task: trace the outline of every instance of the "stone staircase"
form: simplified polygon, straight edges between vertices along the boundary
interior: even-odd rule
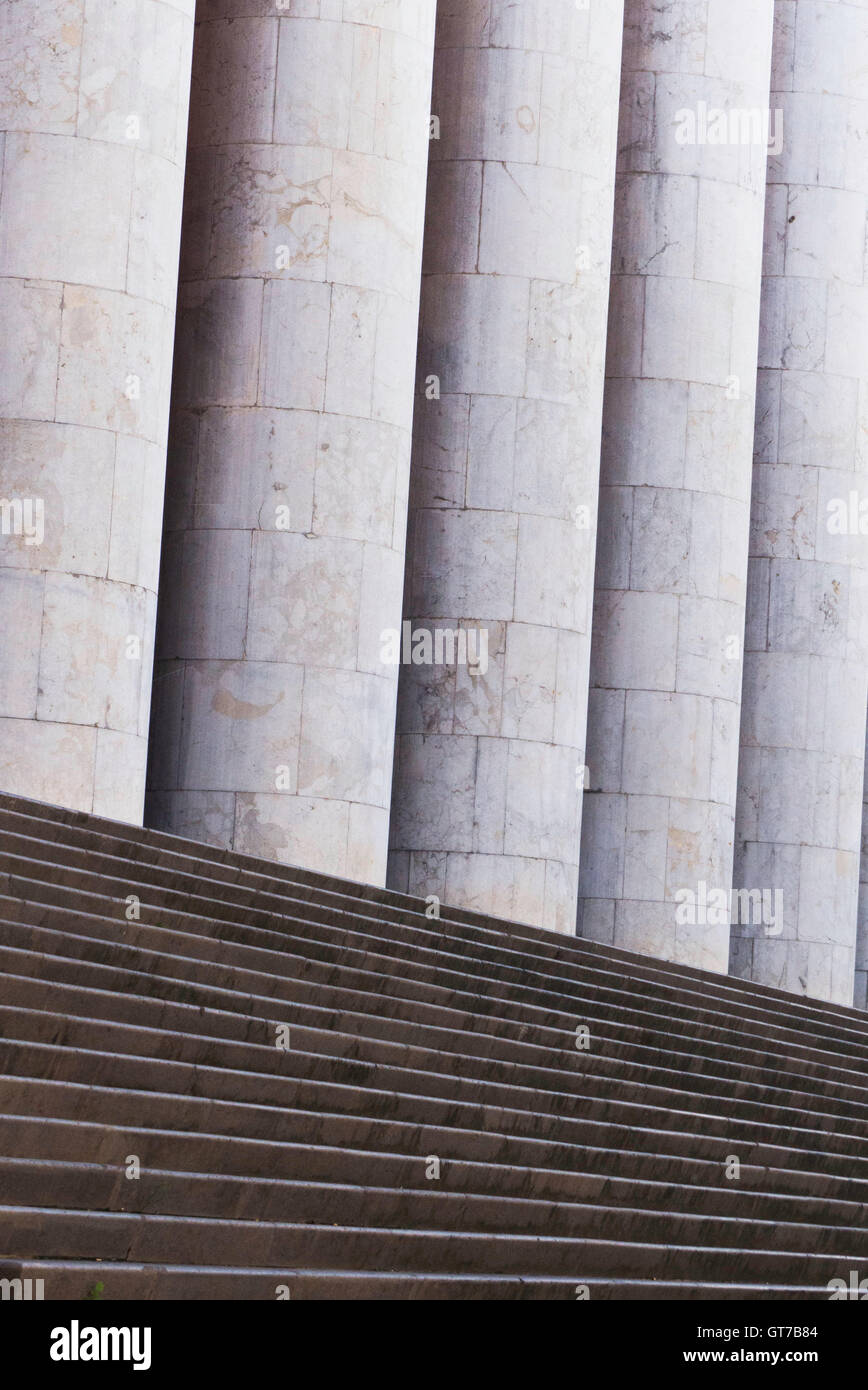
[[[42,1278],[47,1299],[702,1299],[829,1298],[828,1280],[868,1276],[868,1018],[858,1012],[453,909],[429,921],[421,901],[9,796],[0,796],[1,1277]]]

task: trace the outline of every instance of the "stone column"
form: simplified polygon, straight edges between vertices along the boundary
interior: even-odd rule
[[[149,823],[202,840],[379,884],[385,879],[398,667],[383,664],[381,634],[400,620],[434,31],[434,0],[322,0],[309,4],[217,0],[201,7],[196,36],[164,564],[149,803]]]
[[[431,148],[405,614],[414,634],[430,633],[433,655],[419,647],[420,664],[403,666],[398,729],[390,883],[396,888],[566,932],[574,933],[608,276],[610,256],[622,8],[615,0],[590,0],[585,7],[559,0],[440,0],[433,109],[442,126]],[[470,633],[475,665],[437,653],[437,634]]]
[[[862,829],[860,863],[860,880],[858,894],[857,934],[855,960],[855,979],[853,995],[853,1003],[856,1008],[868,1010],[868,802],[863,794]],[[865,759],[868,764],[868,736],[866,736]]]
[[[0,786],[4,791],[138,822],[143,804],[190,71],[194,0],[13,0],[0,10],[0,545],[0,607],[3,631],[0,664]]]
[[[722,972],[727,966],[750,489],[773,9],[768,0],[627,0],[603,449],[588,747],[590,793],[585,796],[579,934],[631,950]]]
[[[772,104],[783,110],[784,150],[770,161],[745,666],[735,886],[783,896],[774,923],[743,919],[733,926],[732,972],[742,977],[849,1006],[853,997],[868,672],[868,487],[868,282],[866,278],[866,210],[868,206],[868,5],[786,0],[778,2]]]

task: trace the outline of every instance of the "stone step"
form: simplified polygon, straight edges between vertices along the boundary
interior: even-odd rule
[[[386,944],[393,938],[411,946],[418,959],[432,953],[438,958],[447,958],[451,951],[513,967],[525,975],[538,976],[540,951],[510,950],[507,945],[460,928],[445,919],[434,925],[417,912],[408,924],[407,915],[389,908],[389,918],[361,912],[358,901],[326,893],[315,899],[308,888],[303,896],[292,896],[293,884],[277,894],[273,880],[258,877],[254,885],[247,874],[242,884],[216,881],[192,860],[183,859],[184,871],[153,865],[132,865],[121,857],[52,841],[41,841],[13,832],[4,837],[4,852],[10,857],[1,861],[5,870],[38,880],[62,881],[65,867],[95,875],[99,884],[113,880],[116,893],[128,888],[173,889],[183,897],[182,907],[194,899],[205,899],[202,910],[250,925],[262,921],[261,912],[277,917],[277,928],[287,931],[282,919],[289,917],[293,935],[311,931],[313,924],[330,926],[332,940],[355,928],[366,946],[369,938]],[[615,971],[608,962],[590,954],[580,958],[550,946],[544,958],[548,977],[570,978],[578,965],[623,990],[623,971]],[[732,998],[734,992],[725,977],[707,977],[699,993],[712,992],[716,999]],[[156,892],[147,905],[172,906],[172,899]],[[657,971],[652,982],[671,992],[671,980]],[[650,983],[639,977],[636,985]]]
[[[860,1116],[866,1091],[809,1077],[788,1077],[786,1089],[773,1068],[756,1069],[740,1058],[727,1067],[717,1059],[652,1051],[657,1066],[643,1060],[647,1050],[618,1045],[600,1030],[594,1030],[595,1050],[574,1056],[574,1035],[555,1036],[549,1048],[484,1034],[428,1026],[409,1020],[384,1018],[378,1013],[341,1012],[294,1002],[291,1029],[292,1044],[303,1051],[360,1056],[361,1046],[372,1060],[411,1060],[423,1069],[460,1070],[462,1075],[483,1075],[489,1080],[515,1081],[551,1089],[576,1089],[588,1074],[628,1082],[670,1083],[701,1096],[733,1092],[733,1078],[742,1072],[738,1094],[750,1100],[762,1085],[765,1093],[804,1107]],[[3,983],[2,996],[14,1007],[128,1023],[274,1048],[274,1026],[258,1011],[255,1016],[173,1002],[159,997],[159,978],[140,972],[138,987],[156,994],[118,994],[110,990],[15,974],[10,969]],[[39,961],[50,974],[55,959],[44,954]],[[630,1060],[634,1049],[640,1058]]]
[[[182,1255],[197,1264],[246,1265],[274,1268],[298,1264],[301,1251],[308,1268],[374,1270],[393,1273],[417,1270],[431,1273],[568,1275],[579,1283],[592,1276],[714,1280],[736,1277],[753,1283],[777,1279],[815,1286],[854,1270],[861,1280],[868,1272],[868,1255],[813,1253],[720,1246],[686,1246],[589,1238],[425,1230],[391,1227],[386,1232],[367,1226],[313,1225],[96,1211],[3,1205],[0,1214],[8,1259],[57,1259],[128,1260],[150,1263],[176,1263]]]
[[[422,900],[0,795],[0,1180],[5,1259],[0,1278],[42,1278],[49,1298],[370,1298],[829,1299],[828,1280],[868,1276],[868,1019],[860,1013],[449,907],[429,920]],[[126,898],[139,898],[141,920],[126,921]],[[277,1026],[289,1025],[288,1049],[277,1045]],[[132,1154],[141,1176],[125,1175]]]
[[[373,1043],[361,1037],[307,1029],[307,1038],[297,1036],[288,1051],[274,1046],[273,1026],[263,1019],[262,1042],[239,1042],[88,1017],[70,1017],[0,1004],[0,1057],[5,1057],[8,1068],[19,1074],[31,1045],[37,1043],[57,1049],[190,1065],[218,1073],[224,1070],[256,1077],[261,1096],[273,1104],[287,1084],[341,1084],[443,1100],[535,1112],[538,1117],[553,1119],[567,1114],[668,1124],[667,1114],[706,1116],[725,1121],[734,1135],[744,1123],[772,1125],[798,1137],[803,1147],[828,1147],[830,1129],[838,1139],[866,1139],[868,1120],[774,1104],[768,1096],[753,1100],[698,1094],[671,1086],[627,1082],[593,1073],[593,1060],[585,1061],[577,1053],[576,1074],[515,1075],[502,1082],[473,1069],[473,1059],[456,1059],[454,1067],[437,1066],[437,1054]]]
[[[43,1280],[45,1301],[149,1301],[153,1300],[240,1301],[288,1299],[295,1301],[438,1301],[515,1300],[528,1301],[577,1300],[577,1282],[565,1277],[402,1274],[338,1270],[225,1268],[182,1265],[111,1262],[29,1260],[0,1262],[0,1277]],[[821,1300],[830,1298],[826,1283],[815,1287],[789,1284],[697,1283],[692,1281],[612,1280],[590,1278],[581,1284],[582,1296],[594,1301]],[[87,1321],[84,1308],[80,1320]]]
[[[186,860],[187,871],[200,872],[232,882],[253,882],[270,893],[280,892],[283,884],[291,885],[295,896],[344,906],[357,913],[363,905],[373,919],[383,924],[388,920],[405,921],[430,928],[421,899],[188,840],[161,832],[0,793],[0,816],[24,817],[43,840],[53,830],[61,842],[75,843],[98,852],[108,847],[118,852],[128,865],[165,862],[176,867]],[[560,958],[595,962],[621,979],[656,980],[669,984],[692,982],[702,992],[710,989],[747,1003],[751,996],[764,1005],[776,1001],[801,1018],[804,1012],[864,1030],[864,1013],[823,1001],[803,999],[780,990],[674,963],[669,963],[573,937],[554,936],[551,932],[447,905],[438,926],[444,930],[460,924],[488,938],[495,947],[529,949],[533,959]]]
[[[298,953],[295,941],[280,950],[208,936],[206,919],[195,919],[199,930],[191,931],[74,912],[58,906],[0,895],[0,917],[3,921],[3,940],[9,944],[39,941],[39,949],[63,952],[70,933],[122,947],[137,943],[154,951],[149,968],[174,955],[233,970],[233,980],[243,968],[251,982],[280,975],[294,985],[317,982],[325,988],[340,977],[342,987],[355,989],[362,997],[399,996],[420,1003],[466,1003],[468,1015],[478,1019],[486,1014],[495,1018],[498,1032],[511,1020],[519,1021],[523,1029],[533,1020],[545,1027],[560,1009],[559,1024],[573,1035],[572,1050],[579,1023],[598,1030],[613,1025],[627,1038],[669,1050],[673,1038],[693,1041],[693,1047],[706,1056],[718,1057],[722,1041],[731,1041],[739,1062],[743,1037],[759,1046],[776,1067],[789,1058],[795,1066],[804,1063],[818,1076],[848,1076],[856,1088],[863,1077],[868,1085],[868,1064],[824,1043],[812,1046],[800,1029],[777,1038],[769,1025],[737,1031],[707,1024],[697,1039],[697,1027],[680,1011],[663,1017],[643,1018],[643,1012],[582,996],[580,983],[572,995],[535,991],[529,994],[465,973],[458,977],[465,988],[450,988],[438,971],[419,972],[415,963],[358,952],[359,965],[345,964],[342,956],[320,959]],[[60,939],[55,949],[45,931],[55,931]],[[94,905],[105,909],[105,900]]]
[[[0,1191],[7,1206],[32,1206],[260,1222],[526,1235],[544,1231],[547,1236],[674,1245],[793,1251],[868,1258],[868,1232],[865,1228],[781,1221],[770,1217],[727,1216],[590,1203],[558,1202],[461,1192],[441,1192],[437,1182],[402,1190],[344,1183],[272,1178],[266,1180],[141,1167],[139,1178],[127,1177],[125,1167],[46,1160],[0,1158]]]
[[[420,971],[433,961],[438,965],[438,978],[452,964],[458,981],[470,968],[480,977],[551,988],[553,982],[562,980],[561,990],[569,991],[579,977],[584,993],[631,1006],[640,998],[650,1014],[666,1012],[668,1003],[704,1011],[709,1022],[720,1025],[728,1010],[737,1024],[754,1023],[758,1028],[779,1027],[785,1016],[792,1042],[797,1040],[794,1019],[818,1038],[853,1044],[854,1055],[865,1056],[868,1043],[865,1015],[852,1010],[832,1025],[828,1014],[807,1005],[790,1003],[782,1015],[779,1007],[747,1003],[731,990],[725,977],[707,976],[703,991],[624,975],[624,971],[595,956],[587,960],[545,961],[545,972],[531,953],[497,951],[446,923],[410,927],[381,923],[346,910],[262,892],[255,894],[188,874],[170,875],[174,888],[150,885],[143,905],[147,920],[156,917],[187,930],[205,927],[209,935],[244,940],[243,927],[274,931],[278,950],[290,935],[297,948],[315,958],[333,958],[317,948],[328,944],[361,953],[395,954]],[[63,900],[63,888],[72,887],[83,909],[116,919],[122,916],[126,897],[138,887],[144,895],[145,883],[127,873],[112,879],[105,872],[65,866],[19,854],[1,853],[0,872],[9,873],[17,895],[48,903]],[[116,873],[124,862],[114,859],[109,865]],[[230,891],[243,902],[224,901]],[[32,851],[34,844],[22,841],[22,848]]]
[[[279,1143],[311,1144],[403,1153],[423,1163],[432,1154],[443,1162],[458,1160],[577,1171],[591,1164],[614,1176],[630,1176],[652,1171],[656,1177],[667,1159],[673,1175],[682,1171],[689,1158],[716,1167],[721,1178],[734,1152],[742,1165],[767,1170],[785,1169],[795,1190],[805,1180],[815,1192],[818,1177],[835,1191],[850,1179],[860,1185],[868,1180],[868,1154],[851,1151],[845,1158],[751,1138],[734,1145],[731,1139],[694,1130],[655,1130],[577,1121],[570,1139],[518,1134],[506,1129],[500,1112],[482,1112],[479,1128],[459,1127],[453,1123],[438,1124],[437,1117],[420,1122],[395,1116],[270,1106],[248,1101],[21,1076],[0,1075],[0,1112],[119,1126],[135,1125],[179,1131],[214,1132],[230,1137]]]
[[[716,1096],[690,1090],[690,1078],[673,1076],[671,1085],[654,1085],[644,1080],[623,1085],[613,1076],[594,1074],[594,1055],[571,1052],[563,1045],[557,1056],[574,1069],[573,1083],[581,1076],[584,1102],[600,1114],[599,1107],[617,1105],[616,1093],[628,1094],[641,1084],[650,1105],[704,1113],[711,1108],[739,1120],[757,1118],[769,1107],[769,1091],[756,1088],[756,1100],[721,1094],[726,1089],[722,1084]],[[229,990],[249,981],[249,974],[178,957],[150,957],[133,946],[51,933],[42,928],[28,929],[27,941],[67,952],[75,965],[68,971],[61,956],[56,962],[45,956],[31,962],[33,969],[50,967],[55,974],[81,982],[85,964],[95,954],[98,964],[130,961],[143,967],[137,973],[149,980],[148,970],[164,970],[185,981],[184,992],[187,998],[191,980],[215,980]],[[790,1106],[781,1108],[775,1120],[788,1125],[797,1120],[800,1132],[837,1130],[839,1136],[864,1134],[864,1121],[842,1112],[851,1103],[825,1100],[826,1111]],[[259,1041],[275,1037],[275,1026],[285,1022],[292,1029],[292,1014],[280,1003],[285,991],[275,979],[261,974],[251,980],[275,992],[260,1015]],[[367,1077],[374,1062],[363,1059],[363,1040],[356,1035],[345,1035],[347,1058],[335,1058],[331,1066],[342,1066],[346,1075],[353,1066]],[[445,1062],[436,1073],[428,1073],[429,1079],[444,1094],[459,1094],[473,1084],[471,1076],[450,1076]],[[567,1099],[560,1079],[554,1096],[535,1089],[539,1078],[533,1075],[534,1090],[520,1099],[549,1111],[564,1107]],[[492,1081],[482,1082],[489,1100],[500,1102],[507,1091]],[[0,943],[15,935],[15,927],[0,923]],[[408,1068],[390,1071],[400,1083]],[[328,1045],[337,1053],[338,1043],[332,1032]],[[412,1068],[414,1089],[419,1085],[417,1068]],[[18,958],[14,964],[20,968],[25,962]]]
[[[848,1136],[829,1131],[819,1133],[775,1123],[773,1111],[767,1123],[651,1108],[641,1097],[603,1102],[580,1100],[564,1115],[490,1102],[466,1089],[464,1098],[429,1094],[424,1077],[414,1082],[413,1074],[390,1074],[390,1068],[368,1068],[364,1074],[344,1061],[335,1067],[329,1059],[284,1054],[294,1074],[282,1076],[79,1047],[75,1049],[3,1038],[0,1042],[0,1067],[6,1080],[16,1077],[37,1081],[65,1081],[110,1091],[156,1092],[232,1103],[237,1095],[246,1095],[244,1110],[251,1104],[284,1115],[289,1109],[315,1114],[321,1111],[358,1116],[370,1115],[420,1124],[431,1121],[447,1130],[501,1128],[513,1136],[550,1139],[573,1144],[601,1141],[608,1146],[640,1147],[647,1133],[678,1135],[677,1153],[687,1152],[694,1132],[728,1141],[727,1155],[739,1152],[739,1145],[759,1141],[781,1152],[793,1150],[822,1171],[833,1166],[845,1176],[862,1176],[860,1148],[868,1163],[868,1152]],[[390,1083],[416,1084],[417,1090],[390,1089]]]
[[[697,1159],[676,1159],[668,1155],[619,1155],[592,1150],[578,1153],[586,1171],[572,1171],[450,1159],[440,1167],[437,1191],[616,1206],[636,1204],[653,1209],[671,1210],[675,1201],[684,1213],[812,1223],[823,1221],[859,1229],[868,1217],[868,1182],[742,1164],[737,1182],[722,1176],[720,1165]],[[204,1134],[5,1115],[0,1120],[8,1157],[97,1164],[122,1171],[130,1154],[136,1154],[143,1169],[168,1169],[245,1178],[280,1178],[404,1189],[421,1187],[426,1167],[424,1157],[306,1144],[283,1144]],[[632,1171],[632,1176],[612,1175],[615,1164]]]

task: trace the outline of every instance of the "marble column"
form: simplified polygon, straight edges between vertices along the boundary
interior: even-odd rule
[[[389,884],[399,889],[569,933],[574,933],[608,282],[611,241],[622,5],[598,0],[583,6],[556,0],[440,0],[433,107],[441,129],[431,146],[405,608],[420,663],[402,665]],[[466,633],[468,661],[436,646],[437,635]]]
[[[868,289],[866,247],[868,196],[868,5],[785,0],[777,5],[772,105],[783,109],[784,149],[770,160],[753,499],[735,875],[735,887],[780,893],[783,903],[774,923],[734,922],[731,972],[742,977],[846,1005],[853,999],[868,674],[868,485]]]
[[[590,786],[585,798],[579,916],[580,935],[642,953],[718,971],[727,969],[733,843],[766,159],[771,125],[767,117],[773,12],[771,0],[627,0],[601,482],[600,518],[587,752]]]
[[[853,1003],[856,1008],[868,1011],[868,802],[863,794],[862,827],[858,900],[857,933],[855,959]],[[865,759],[868,764],[868,734],[866,734]]]
[[[383,633],[400,622],[434,31],[434,0],[211,1],[197,22],[170,452],[165,549],[148,807],[149,823],[198,839],[379,884],[385,880],[398,666],[383,663]]]
[[[0,610],[4,616],[0,659],[0,786],[1,790],[137,822],[143,805],[192,41],[194,0],[16,0],[0,9],[0,516]]]

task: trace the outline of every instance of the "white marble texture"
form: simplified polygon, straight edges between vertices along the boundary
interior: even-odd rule
[[[855,1007],[868,1011],[868,806],[863,801],[863,806],[858,899],[858,911],[854,974],[853,1003]],[[868,764],[868,730],[866,732],[865,759]]]
[[[784,893],[784,926],[776,936],[733,926],[732,974],[848,1006],[854,999],[868,668],[868,361],[868,5],[778,0],[772,104],[784,110],[785,146],[769,165],[751,538],[735,871],[735,886],[780,887]],[[868,901],[863,889],[856,1002],[864,1008]],[[864,500],[864,534],[859,527],[859,500]]]
[[[0,692],[0,787],[6,791],[140,823],[143,806],[192,41],[194,1],[138,0],[16,0],[0,10],[0,323],[0,499],[42,508],[41,543],[31,544],[12,518],[0,532],[0,606],[4,615]]]
[[[381,662],[380,633],[400,623],[434,34],[434,0],[216,0],[201,9],[196,32],[164,562],[167,600],[161,612],[148,809],[150,823],[196,838],[378,884],[385,881],[398,668]]]
[[[562,0],[440,0],[432,109],[440,122],[440,137],[431,143],[404,615],[417,629],[484,629],[488,639],[488,666],[475,672],[460,664],[404,666],[401,673],[389,882],[395,888],[565,932],[574,933],[606,326],[622,27],[620,3],[565,4]]]
[[[679,892],[728,891],[731,883],[766,156],[765,138],[741,144],[735,113],[768,109],[773,0],[627,0],[600,495],[600,518],[587,746],[589,789],[584,801],[578,934],[623,948],[722,972],[727,968],[729,929],[725,921],[678,919]],[[708,107],[728,112],[724,141],[706,139]],[[678,131],[690,132],[684,112],[694,115],[693,142],[679,140]]]

